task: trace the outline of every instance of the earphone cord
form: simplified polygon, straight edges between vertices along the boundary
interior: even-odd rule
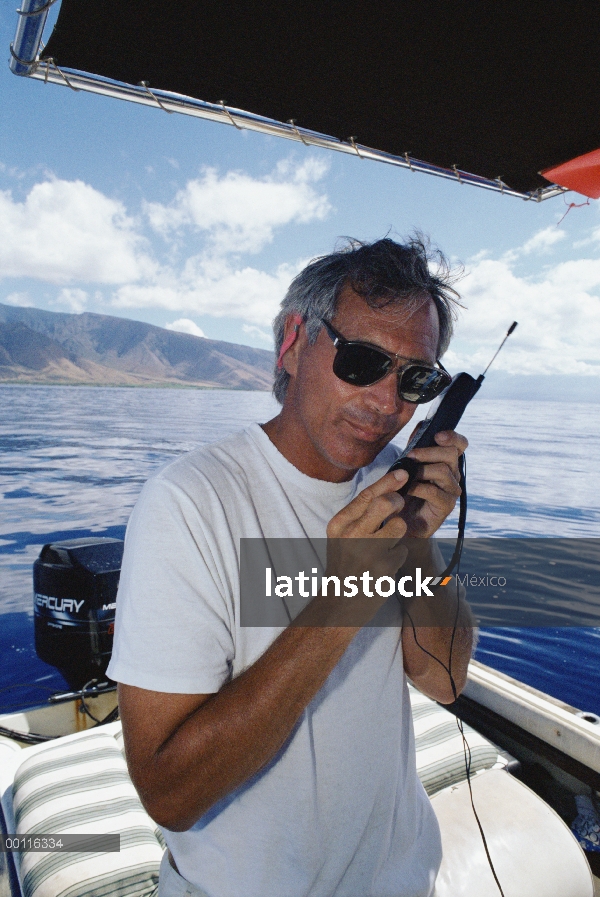
[[[415,624],[409,612],[403,611],[410,621],[416,645],[427,655],[439,664],[448,673],[454,699],[458,699],[458,694],[452,671],[452,656],[458,622],[460,603],[458,576],[464,540],[467,508],[466,469],[466,461],[464,453],[459,459],[459,467],[461,492],[459,514],[457,543],[450,563],[444,572],[443,577],[450,575],[453,569],[457,567],[456,590],[456,610],[450,643],[449,663],[447,665],[437,657],[420,644],[417,637]],[[470,748],[465,735],[462,720],[456,717],[456,723],[462,738],[466,775],[472,809],[481,837],[486,856],[494,879],[500,893],[504,897],[504,893],[493,864],[482,825],[475,807],[470,776],[472,758]]]

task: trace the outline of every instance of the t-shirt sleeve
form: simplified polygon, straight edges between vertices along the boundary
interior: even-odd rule
[[[234,651],[233,628],[233,596],[227,592],[232,588],[223,574],[222,558],[215,556],[218,542],[207,526],[198,507],[181,488],[159,475],[145,485],[128,524],[117,602],[114,645],[108,675],[116,681],[154,691],[188,694],[216,693],[229,678]]]

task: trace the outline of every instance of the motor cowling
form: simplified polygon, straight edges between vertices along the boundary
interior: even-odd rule
[[[36,653],[40,659],[58,669],[72,689],[78,689],[92,679],[104,679],[112,651],[117,592],[124,544],[120,539],[92,537],[55,542],[44,545],[33,568],[34,596],[34,625]]]

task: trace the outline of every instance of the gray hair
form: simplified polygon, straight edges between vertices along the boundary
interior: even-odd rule
[[[458,293],[451,287],[459,275],[452,272],[449,263],[441,251],[432,249],[424,237],[417,233],[402,245],[387,237],[369,244],[348,238],[347,245],[332,254],[315,259],[294,278],[282,302],[280,310],[273,322],[276,360],[283,344],[285,324],[289,315],[295,313],[302,317],[309,343],[314,344],[322,326],[321,319],[331,321],[335,314],[340,293],[348,285],[373,308],[381,308],[393,303],[402,303],[410,311],[411,305],[419,303],[424,292],[432,298],[438,312],[440,331],[437,358],[442,357],[452,338],[454,322],[460,303]],[[290,377],[283,367],[276,368],[273,389],[274,397],[283,405]],[[435,273],[430,272],[430,264],[436,267]]]

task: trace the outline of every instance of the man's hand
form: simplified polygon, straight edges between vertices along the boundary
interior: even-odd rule
[[[421,463],[414,483],[408,492],[404,508],[400,514],[407,527],[407,535],[426,539],[436,532],[452,511],[461,492],[458,460],[469,444],[465,437],[453,431],[440,431],[435,437],[437,445],[429,448],[414,449],[408,456]]]
[[[327,538],[366,538],[370,537],[400,539],[406,534],[406,525],[398,515],[404,507],[404,499],[397,492],[403,486],[407,478],[406,471],[398,470],[386,474],[373,484],[362,491],[345,507],[332,518],[327,528]]]

